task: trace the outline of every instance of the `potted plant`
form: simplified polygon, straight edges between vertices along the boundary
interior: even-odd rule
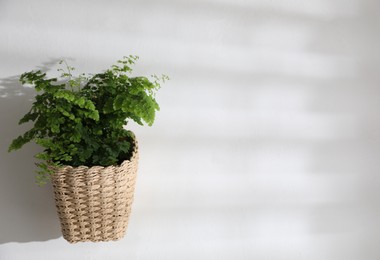
[[[38,160],[37,183],[42,185],[51,180],[54,191],[56,205],[64,239],[72,243],[83,241],[103,241],[118,240],[124,236],[128,222],[134,191],[138,161],[138,145],[135,135],[125,127],[130,119],[141,125],[145,122],[151,127],[159,107],[155,99],[155,92],[168,77],[164,75],[160,77],[153,75],[151,79],[142,76],[131,77],[132,66],[139,57],[130,55],[123,58],[110,68],[98,74],[73,76],[73,68],[64,61],[59,62],[66,68],[57,70],[62,73],[60,77],[48,78],[46,74],[40,71],[32,71],[22,74],[20,78],[21,83],[33,85],[38,93],[30,110],[19,122],[20,124],[32,121],[34,126],[22,135],[13,140],[9,147],[9,151],[20,149],[24,144],[33,141],[42,147],[43,151],[35,155]]]

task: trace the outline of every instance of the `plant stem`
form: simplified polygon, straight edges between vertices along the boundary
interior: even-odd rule
[[[72,92],[74,92],[74,90],[71,84],[72,76],[70,68],[67,62],[65,61],[67,60],[63,60],[63,62],[64,62],[68,72],[67,74],[68,74],[69,79],[68,83],[69,81],[69,85],[70,87]]]

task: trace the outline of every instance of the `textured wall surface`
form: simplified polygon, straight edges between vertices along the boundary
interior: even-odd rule
[[[225,260],[299,260],[375,260],[380,259],[378,247],[380,240],[380,119],[379,114],[380,44],[380,2],[375,0],[311,0],[307,1],[285,0],[272,1],[260,0],[175,0],[96,1],[0,0],[0,260],[83,259]],[[50,185],[40,188],[34,184],[34,153],[40,149],[32,143],[21,151],[9,154],[5,151],[12,138],[23,132],[27,126],[17,126],[18,119],[28,111],[34,91],[19,85],[16,78],[27,70],[39,68],[55,74],[57,60],[65,58],[80,71],[95,72],[107,68],[116,60],[127,54],[137,54],[142,58],[136,69],[136,74],[166,73],[173,79],[162,88],[157,97],[162,109],[153,128],[130,125],[140,139],[141,157],[136,196],[127,236],[120,242],[69,244],[61,238]]]

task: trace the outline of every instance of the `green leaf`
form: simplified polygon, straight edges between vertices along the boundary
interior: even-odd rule
[[[52,133],[59,133],[60,131],[59,125],[57,124],[55,124],[51,126],[51,129]]]
[[[103,112],[104,114],[108,114],[114,111],[113,103],[114,103],[112,99],[108,99],[105,104],[103,108]]]
[[[19,124],[21,124],[31,121],[35,121],[39,115],[38,113],[33,113],[29,112],[25,115],[24,116],[24,117],[20,119]]]
[[[114,110],[117,110],[121,109],[121,108],[123,105],[124,100],[126,100],[125,96],[123,95],[117,95],[115,99],[114,98],[113,106]]]
[[[24,145],[34,139],[37,135],[37,133],[35,129],[32,129],[30,130],[23,134],[25,135],[20,136],[13,140],[8,149],[9,152],[13,150],[17,150],[21,148]]]
[[[88,117],[96,121],[99,121],[100,118],[99,113],[97,110],[93,110],[95,111],[90,111],[88,116],[90,116]]]
[[[76,100],[76,103],[79,107],[84,108],[85,108],[85,104],[86,106],[87,104],[86,100],[82,97],[80,97],[80,98]]]
[[[87,109],[91,110],[95,110],[96,108],[93,102],[89,100],[86,100],[85,103],[84,107]]]
[[[61,91],[54,93],[54,98],[59,98],[64,99],[70,102],[74,101],[76,97],[75,94],[67,90],[61,90]]]

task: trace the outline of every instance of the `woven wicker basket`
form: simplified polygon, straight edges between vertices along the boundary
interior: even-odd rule
[[[58,215],[61,223],[61,228],[63,236],[68,242],[72,243],[88,241],[96,242],[117,240],[124,237],[128,222],[133,200],[138,162],[138,146],[135,142],[133,153],[131,159],[124,161],[121,165],[105,167],[96,166],[89,168],[84,166],[76,167],[66,166],[58,169],[52,176],[52,181]]]

